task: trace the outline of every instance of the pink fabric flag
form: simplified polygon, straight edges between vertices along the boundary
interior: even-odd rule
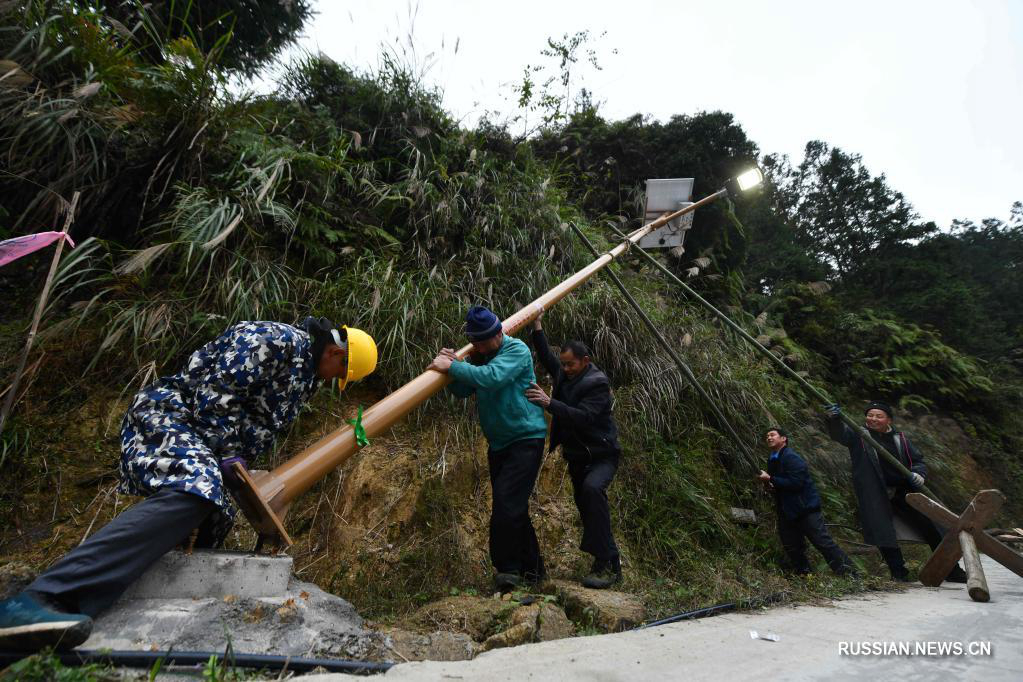
[[[0,242],[0,266],[3,266],[21,257],[43,248],[64,237],[73,249],[75,243],[65,232],[50,231],[8,239]]]

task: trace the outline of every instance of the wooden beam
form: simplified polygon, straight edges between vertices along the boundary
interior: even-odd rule
[[[956,564],[962,555],[958,534],[958,529],[954,532],[947,532],[939,545],[934,550],[928,560],[920,570],[919,579],[924,586],[934,587],[940,586]]]
[[[975,532],[974,538],[979,551],[987,555],[1018,575],[1023,577],[1023,556],[985,532]]]
[[[964,552],[961,539],[963,532],[970,536],[970,544],[974,550],[978,549],[1023,577],[1023,558],[1006,546],[984,532],[984,527],[999,511],[1005,499],[998,490],[990,489],[978,492],[961,516],[956,515],[935,501],[919,493],[907,494],[906,499],[909,504],[935,522],[949,529],[920,572],[920,581],[927,586],[939,586]],[[983,573],[981,569],[978,574],[983,578]],[[983,587],[987,593],[986,580]],[[980,566],[978,556],[976,566]]]

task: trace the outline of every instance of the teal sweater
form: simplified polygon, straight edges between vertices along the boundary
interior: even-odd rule
[[[497,354],[484,365],[475,366],[467,362],[453,362],[448,373],[454,381],[449,385],[452,393],[463,398],[476,394],[480,424],[492,450],[501,450],[517,441],[528,439],[542,439],[546,437],[547,425],[542,408],[529,402],[523,393],[535,379],[532,357],[526,343],[505,334],[504,340]]]

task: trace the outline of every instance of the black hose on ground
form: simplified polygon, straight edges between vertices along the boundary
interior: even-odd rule
[[[728,602],[681,613],[637,626],[632,630],[636,630],[678,622],[684,620],[703,618],[743,608],[754,608],[783,600],[786,596],[787,592],[777,592],[769,595],[736,602]]]
[[[214,657],[232,667],[259,670],[276,671],[309,672],[315,669],[321,669],[331,672],[368,675],[385,672],[395,664],[355,660],[324,659],[279,655],[235,653],[226,655],[222,652],[172,651],[161,652],[113,650],[71,650],[51,653],[65,665],[74,666],[93,664],[100,664],[118,667],[150,669],[162,660],[161,666],[189,666],[206,665]],[[34,652],[0,651],[0,669],[5,668],[31,655]]]

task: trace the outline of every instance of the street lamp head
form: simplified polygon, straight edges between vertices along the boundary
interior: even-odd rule
[[[740,174],[736,179],[740,190],[745,191],[760,184],[763,179],[762,171],[755,167]]]
[[[757,167],[753,167],[726,182],[726,188],[730,196],[734,199],[741,193],[745,192],[754,187],[758,186],[762,182],[763,178],[762,172]]]

